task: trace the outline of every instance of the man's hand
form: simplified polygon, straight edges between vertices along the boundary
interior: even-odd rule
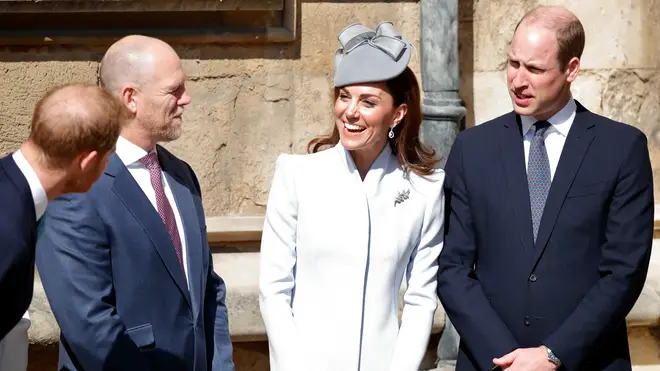
[[[548,360],[548,354],[544,347],[539,347],[535,348],[519,348],[499,358],[493,359],[493,363],[498,366],[503,370],[514,371],[554,371],[558,368],[556,365]]]

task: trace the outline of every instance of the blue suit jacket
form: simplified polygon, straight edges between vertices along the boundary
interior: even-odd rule
[[[10,155],[0,160],[0,297],[2,301],[0,308],[0,340],[4,337],[19,321],[28,308],[32,298],[34,281],[34,251],[36,239],[36,217],[34,203],[28,182]]]
[[[43,219],[37,246],[37,266],[50,304],[61,329],[59,370],[201,370],[233,371],[231,342],[229,336],[224,282],[214,272],[207,236],[199,184],[191,168],[162,147],[158,147],[159,160],[171,188],[184,224],[188,255],[190,290],[179,263],[170,237],[157,212],[116,154],[112,156],[105,172],[88,193],[60,197],[50,204]]]
[[[565,143],[545,206],[536,243],[533,239],[530,205],[523,146],[519,117],[510,113],[460,134],[449,155],[446,167],[447,176],[448,222],[444,249],[439,258],[438,293],[445,309],[461,336],[457,370],[489,370],[493,359],[520,347],[535,347],[545,344],[558,356],[568,370],[631,370],[625,319],[642,290],[648,268],[653,229],[653,184],[646,137],[637,129],[591,113],[578,103],[577,113]]]

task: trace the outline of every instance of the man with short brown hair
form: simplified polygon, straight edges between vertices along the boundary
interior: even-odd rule
[[[0,244],[0,297],[3,302],[0,309],[0,370],[19,370],[27,367],[27,330],[29,326],[29,317],[26,312],[32,298],[34,278],[34,264],[37,223],[45,211],[48,202],[65,193],[74,192],[86,192],[101,173],[113,151],[125,115],[119,101],[103,90],[93,85],[76,83],[54,87],[38,102],[34,110],[31,131],[28,139],[14,154],[0,159]]]
[[[645,135],[638,129],[590,112],[572,97],[570,88],[580,71],[580,59],[584,45],[584,30],[576,16],[563,7],[541,6],[527,14],[516,29],[508,53],[507,82],[514,111],[461,133],[453,146],[445,167],[449,217],[444,248],[439,258],[438,293],[444,307],[461,338],[456,371],[500,369],[511,371],[573,370],[590,371],[626,371],[631,369],[625,318],[641,293],[647,273],[652,243],[654,206],[652,173]]]

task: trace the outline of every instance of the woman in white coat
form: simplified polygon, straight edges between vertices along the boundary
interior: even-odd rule
[[[335,122],[331,135],[310,141],[310,155],[281,155],[278,159],[269,198],[261,246],[260,285],[260,306],[269,339],[271,371],[417,371],[426,349],[437,304],[436,289],[437,259],[443,244],[444,197],[443,190],[444,172],[435,168],[434,152],[420,144],[421,108],[419,86],[414,74],[408,67],[412,45],[397,32],[391,23],[383,22],[373,31],[361,25],[351,25],[339,34],[340,47],[335,55]],[[407,281],[401,323],[398,322],[398,297],[404,273]]]

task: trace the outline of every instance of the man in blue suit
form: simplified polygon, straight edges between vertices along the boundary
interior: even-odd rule
[[[111,45],[103,58],[100,71],[103,87],[119,97],[132,116],[120,134],[116,150],[102,176],[88,193],[57,198],[47,209],[37,250],[37,264],[49,302],[61,329],[59,370],[196,370],[233,371],[232,346],[230,342],[224,283],[214,271],[206,233],[205,219],[199,182],[190,166],[156,143],[176,140],[180,135],[184,108],[191,100],[185,88],[185,77],[179,57],[170,46],[159,40],[142,36],[128,36]]]
[[[94,85],[82,84],[67,84],[51,89],[35,106],[28,140],[12,155],[0,159],[0,256],[0,334],[0,370],[25,370],[27,366],[28,328],[30,323],[27,311],[32,298],[34,281],[34,268],[37,221],[42,217],[48,201],[68,192],[86,192],[100,175],[107,164],[120,132],[123,108],[115,97]]]
[[[510,370],[631,370],[625,319],[641,292],[648,270],[653,226],[653,184],[646,137],[638,129],[592,113],[571,97],[570,86],[577,76],[585,41],[584,30],[579,20],[568,10],[558,7],[540,7],[527,14],[515,30],[508,55],[507,80],[514,111],[459,134],[447,161],[448,224],[444,249],[439,258],[438,293],[445,309],[461,337],[456,370],[486,370],[498,368]]]

